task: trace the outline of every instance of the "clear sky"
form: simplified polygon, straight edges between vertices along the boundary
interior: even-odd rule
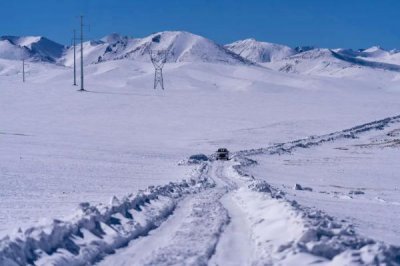
[[[142,37],[155,32],[167,30],[185,30],[204,36],[222,44],[250,37],[260,40],[285,44],[290,46],[309,45],[333,48],[337,47],[364,48],[379,44],[386,49],[400,48],[400,0],[180,0],[15,0],[0,0],[0,35],[42,35],[59,42],[69,45],[73,28],[78,26],[77,16],[83,13],[91,26],[87,38],[96,39],[113,32],[136,37]]]

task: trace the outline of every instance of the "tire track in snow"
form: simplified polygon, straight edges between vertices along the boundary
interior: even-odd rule
[[[233,178],[229,178],[226,172],[231,164],[227,162],[214,161],[206,174],[216,183],[215,187],[203,191],[194,195],[188,195],[176,208],[173,214],[157,229],[151,232],[148,236],[132,241],[128,247],[120,250],[113,255],[108,256],[97,265],[100,266],[113,265],[117,266],[134,265],[209,265],[225,265],[224,261],[228,253],[233,259],[230,265],[248,265],[247,261],[251,256],[251,246],[250,231],[243,230],[244,219],[240,219],[241,211],[232,199],[232,193],[238,189],[239,185]],[[215,255],[217,244],[219,248],[217,257]],[[232,253],[232,248],[236,248],[236,252]]]
[[[241,208],[240,208],[235,201],[236,196],[234,191],[232,191],[222,197],[221,202],[224,207],[228,212],[229,218],[229,223],[225,228],[219,240],[215,253],[209,262],[209,265],[250,265],[251,262],[254,256],[254,246],[252,242],[250,227]]]
[[[218,178],[223,169],[222,164],[212,164],[211,177],[217,184],[216,187],[208,189],[194,195],[188,195],[177,207],[173,215],[162,225],[148,236],[133,242],[126,248],[119,251],[114,255],[109,256],[103,261],[98,264],[98,266],[114,265],[116,266],[131,265],[207,265],[214,252],[223,230],[229,222],[228,214],[220,200],[229,191],[232,184],[228,184]],[[147,245],[146,250],[143,250],[143,245]]]
[[[225,228],[217,244],[215,253],[208,263],[210,265],[250,265],[253,255],[253,247],[251,236],[251,232],[247,222],[244,216],[243,210],[237,205],[234,199],[236,195],[235,193],[241,185],[240,180],[230,177],[229,169],[231,169],[232,161],[214,161],[211,176],[218,186],[222,187],[226,187],[226,193],[220,200],[221,203],[228,212],[229,222]]]
[[[223,229],[229,220],[226,209],[222,205],[219,200],[225,192],[215,188],[201,193],[189,200],[192,202],[192,209],[184,219],[178,230],[174,232],[168,245],[153,252],[149,260],[145,261],[142,265],[206,265],[213,254]]]

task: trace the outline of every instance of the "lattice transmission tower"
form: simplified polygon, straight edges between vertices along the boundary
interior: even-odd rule
[[[150,57],[155,69],[154,82],[154,89],[156,89],[159,85],[164,91],[163,73],[162,71],[167,59],[167,53],[169,53],[165,50],[149,50],[149,53]]]

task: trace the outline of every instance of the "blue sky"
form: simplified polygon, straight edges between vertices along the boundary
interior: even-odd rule
[[[291,46],[310,45],[321,47],[340,47],[363,48],[375,45],[380,45],[386,48],[400,48],[400,0],[236,0],[136,0],[0,0],[0,35],[42,35],[59,42],[69,45],[73,28],[78,26],[77,15],[83,13],[91,26],[87,38],[96,39],[113,32],[136,37],[142,37],[154,32],[166,30],[184,30],[199,34],[222,44],[250,37],[260,40],[286,44]]]

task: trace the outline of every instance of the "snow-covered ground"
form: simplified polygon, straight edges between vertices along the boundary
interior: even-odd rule
[[[54,261],[79,264],[86,259],[92,263],[124,265],[188,262],[194,264],[208,263],[222,265],[231,248],[238,251],[232,263],[293,263],[300,258],[305,264],[317,261],[327,263],[348,242],[332,243],[340,249],[319,251],[303,244],[322,240],[303,236],[312,221],[334,218],[342,230],[351,225],[350,239],[359,244],[349,247],[355,250],[365,247],[359,254],[394,254],[387,245],[398,245],[400,238],[398,227],[400,214],[398,171],[396,160],[399,148],[398,123],[391,124],[382,131],[374,129],[359,135],[357,139],[346,138],[281,155],[247,154],[259,164],[245,169],[259,179],[286,193],[281,199],[249,189],[249,183],[234,171],[236,162],[221,164],[210,163],[209,170],[199,171],[199,165],[177,165],[182,160],[195,153],[210,154],[223,145],[233,151],[266,148],[274,144],[335,132],[358,125],[400,114],[400,72],[358,65],[335,58],[328,50],[314,51],[259,66],[238,58],[221,47],[200,39],[177,35],[185,41],[173,46],[181,51],[179,63],[167,63],[164,70],[166,91],[152,89],[154,70],[148,61],[129,58],[92,64],[86,66],[86,92],[80,92],[72,84],[72,68],[41,62],[28,62],[26,83],[21,82],[21,62],[0,58],[0,236],[11,236],[0,241],[0,255],[22,254],[6,247],[17,238],[25,239],[53,231],[59,237],[61,231],[53,230],[54,218],[65,220],[64,236],[73,242],[72,248],[53,239],[47,248],[22,241],[27,249],[36,254],[20,260],[31,260],[43,265]],[[150,189],[154,202],[143,213],[134,206],[129,206],[125,221],[116,211],[104,213],[103,206],[111,201],[114,206],[121,206],[120,200],[131,193],[130,202],[137,200],[137,191],[152,185],[166,185],[162,191],[172,188],[182,190],[179,194],[158,194]],[[100,233],[81,221],[89,205],[80,202],[89,202],[91,206],[102,203],[100,220],[106,224]],[[218,60],[199,61],[204,47],[214,50]],[[198,178],[199,173],[207,181],[191,184],[167,185],[184,179]],[[100,249],[93,250],[90,243],[99,243],[95,232],[105,235]],[[309,207],[324,211],[318,218],[309,220]],[[82,250],[85,245],[90,256],[73,254],[77,247]],[[134,220],[141,228],[126,234]],[[295,71],[284,71],[281,67],[293,63]],[[313,190],[292,190],[295,183]],[[113,216],[127,223],[118,228]],[[385,241],[374,248],[366,245],[376,241]],[[349,261],[345,253],[335,259]],[[152,246],[144,251],[142,244]],[[268,227],[277,220],[277,227]],[[277,230],[283,231],[281,235],[273,234]],[[116,250],[116,255],[107,256]]]
[[[357,230],[364,235],[396,245],[400,243],[400,185],[400,167],[398,163],[398,152],[400,145],[400,125],[396,124],[377,132],[369,132],[356,139],[346,139],[318,147],[302,150],[298,150],[292,154],[283,154],[277,157],[256,156],[255,158],[260,164],[252,171],[257,176],[262,176],[270,183],[280,188],[301,204],[323,210],[340,219],[346,220],[354,225]],[[295,184],[312,190],[294,190]]]

